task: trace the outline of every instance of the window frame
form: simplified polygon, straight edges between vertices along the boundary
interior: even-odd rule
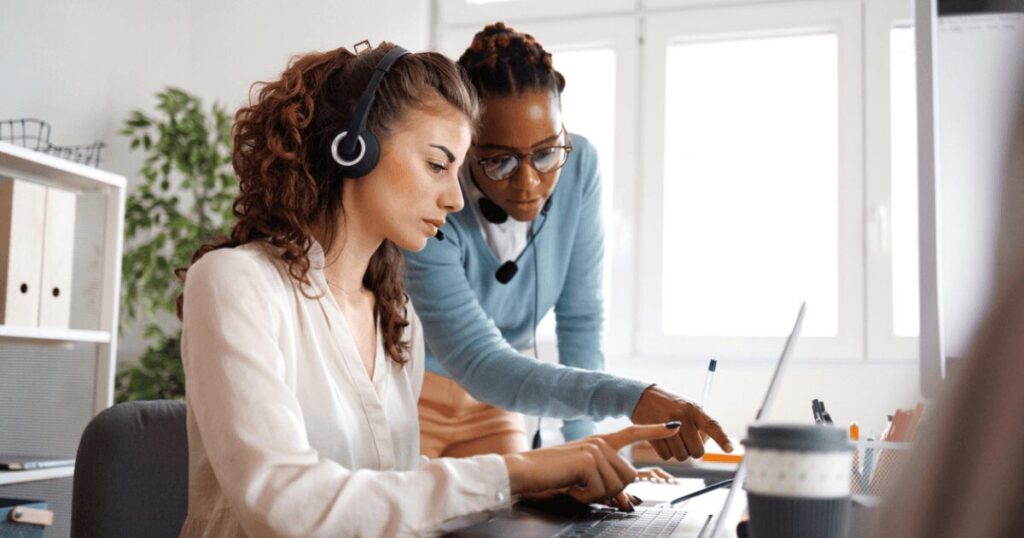
[[[866,167],[865,204],[865,255],[867,304],[866,321],[866,356],[868,361],[902,360],[915,360],[918,356],[919,337],[896,336],[893,325],[894,312],[893,303],[894,291],[891,218],[892,214],[891,121],[891,81],[890,72],[891,30],[895,27],[913,25],[912,7],[910,2],[894,2],[890,0],[865,0],[865,119],[865,155]]]
[[[472,4],[464,0],[435,0],[437,4],[437,14],[439,26],[448,27],[463,25],[479,25],[499,20],[529,20],[543,24],[550,20],[565,17],[580,16],[587,17],[629,13],[633,12],[639,8],[639,0],[560,0],[556,1],[540,0],[497,1],[483,4]]]

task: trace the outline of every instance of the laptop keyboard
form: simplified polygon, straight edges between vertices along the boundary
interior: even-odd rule
[[[669,537],[682,520],[687,512],[676,509],[636,508],[636,512],[628,513],[617,511],[606,511],[594,513],[585,520],[575,522],[569,527],[557,534],[557,538],[624,537],[648,536],[655,537]]]

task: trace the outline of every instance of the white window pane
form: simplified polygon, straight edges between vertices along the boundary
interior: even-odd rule
[[[893,28],[891,32],[890,78],[891,88],[891,163],[892,232],[893,330],[895,335],[913,337],[919,335],[918,197],[917,134],[915,53],[914,32],[912,28]]]
[[[775,336],[788,334],[798,301],[808,300],[808,316],[803,334],[822,337],[836,336],[838,321],[838,39],[833,33],[673,44],[667,49],[667,83],[663,250],[663,329],[667,334],[709,336]]]
[[[615,91],[615,52],[612,48],[563,49],[551,49],[554,66],[567,80],[562,99],[562,110],[563,122],[569,131],[583,135],[594,145],[598,154],[602,179],[602,210],[604,217],[606,253],[604,267],[604,296],[606,300],[610,297],[611,269],[611,247],[616,227],[612,225],[612,201],[614,177]],[[549,340],[554,338],[555,330],[554,315],[552,311],[538,326],[538,339]]]
[[[598,153],[602,180],[602,203],[605,216],[611,216],[615,158],[614,149],[615,121],[615,51],[610,48],[592,48],[594,49],[553,51],[554,66],[567,80],[562,99],[562,110],[563,120],[568,130],[584,135],[595,147]]]

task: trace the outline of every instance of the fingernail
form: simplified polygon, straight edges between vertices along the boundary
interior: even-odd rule
[[[637,504],[641,504],[644,502],[640,497],[633,495],[631,495],[636,505]]]
[[[724,448],[724,450],[727,452],[733,452],[734,448],[732,444],[728,442]]]
[[[681,422],[679,421],[666,422],[665,427],[669,429],[677,429],[681,427]]]
[[[635,509],[632,504],[628,503],[626,503],[624,508],[624,512],[625,511],[629,513],[635,512]]]

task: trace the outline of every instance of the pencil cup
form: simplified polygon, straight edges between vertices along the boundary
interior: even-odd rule
[[[746,447],[747,474],[744,486],[748,494],[751,535],[756,538],[809,537],[844,538],[848,529],[851,497],[850,476],[853,449],[843,429],[827,426],[777,424],[752,426],[748,430],[748,437],[743,442]]]

